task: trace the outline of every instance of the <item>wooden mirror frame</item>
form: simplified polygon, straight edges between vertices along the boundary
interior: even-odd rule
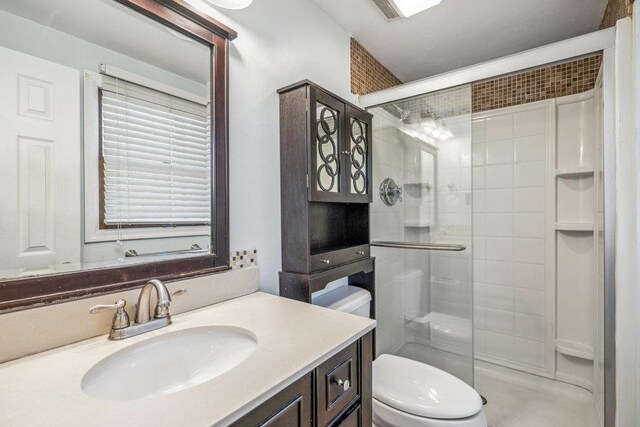
[[[114,0],[158,22],[184,34],[211,48],[211,93],[214,130],[212,134],[214,181],[212,188],[212,216],[214,223],[211,232],[211,254],[131,265],[126,265],[23,278],[17,278],[0,281],[0,310],[23,308],[36,305],[142,286],[148,279],[175,280],[223,271],[229,269],[228,128],[228,41],[238,37],[236,32],[208,16],[198,11],[183,0]]]

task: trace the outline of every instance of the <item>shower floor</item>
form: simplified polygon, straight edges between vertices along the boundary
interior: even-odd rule
[[[596,409],[594,397],[590,392],[579,387],[501,367],[476,360],[475,365],[475,389],[489,401],[484,408],[490,427],[599,427],[598,416]]]

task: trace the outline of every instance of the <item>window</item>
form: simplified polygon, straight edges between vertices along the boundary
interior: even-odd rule
[[[211,125],[208,102],[204,101],[190,100],[103,74],[99,94],[100,116],[100,160],[99,164],[100,210],[100,228],[131,227],[173,227],[211,224]]]

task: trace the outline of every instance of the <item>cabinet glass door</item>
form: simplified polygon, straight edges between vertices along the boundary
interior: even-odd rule
[[[312,88],[311,119],[311,130],[312,136],[311,141],[309,177],[309,200],[314,201],[339,202],[344,201],[343,183],[341,177],[341,170],[343,166],[341,160],[341,153],[343,142],[343,137],[344,104],[321,91]]]
[[[347,201],[352,202],[359,202],[366,203],[371,202],[371,149],[370,145],[371,137],[371,121],[370,116],[347,105],[346,111],[347,121],[347,134],[344,139],[347,143],[347,148],[344,152],[345,157],[345,177],[347,192]]]

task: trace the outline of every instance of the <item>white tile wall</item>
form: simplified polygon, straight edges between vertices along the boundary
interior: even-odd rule
[[[545,259],[546,251],[545,230],[545,185],[546,175],[547,135],[546,108],[535,107],[531,110],[510,112],[504,109],[492,116],[485,115],[473,121],[474,267],[474,331],[476,356],[507,365],[515,365],[539,371],[545,368],[547,352],[555,350],[546,347],[545,341],[547,336]]]

